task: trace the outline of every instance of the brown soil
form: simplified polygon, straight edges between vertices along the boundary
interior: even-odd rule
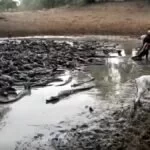
[[[13,36],[40,35],[72,35],[95,34],[104,34],[108,35],[112,34],[117,35],[139,35],[145,33],[150,26],[150,11],[149,7],[145,1],[145,3],[141,2],[118,2],[116,3],[105,3],[94,5],[83,7],[76,7],[72,8],[68,7],[62,8],[58,8],[47,10],[35,11],[13,12],[5,12],[0,14],[1,19],[0,20],[0,36],[7,36],[11,34]]]

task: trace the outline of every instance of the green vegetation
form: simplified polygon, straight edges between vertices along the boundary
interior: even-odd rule
[[[35,9],[50,8],[57,7],[65,5],[80,4],[88,4],[93,3],[96,1],[94,0],[22,0],[21,8],[22,7],[28,9]]]
[[[11,0],[0,0],[0,10],[5,10],[12,9],[16,9],[17,7],[17,3],[15,1]]]
[[[82,5],[91,4],[96,2],[98,1],[96,0],[20,0],[21,4],[19,7],[20,11],[22,9],[35,9],[52,8],[61,6],[70,5]],[[16,9],[17,8],[17,4],[15,0],[0,0],[0,10]],[[98,0],[99,2],[103,2],[108,0]],[[150,3],[150,0],[144,0],[146,1]]]

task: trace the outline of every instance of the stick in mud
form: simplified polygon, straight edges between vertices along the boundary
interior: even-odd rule
[[[51,103],[56,103],[60,100],[65,98],[73,94],[77,94],[75,93],[86,91],[91,89],[95,87],[96,86],[89,86],[87,87],[83,87],[75,89],[67,90],[63,91],[56,96],[52,96],[49,100],[46,100],[46,104]]]

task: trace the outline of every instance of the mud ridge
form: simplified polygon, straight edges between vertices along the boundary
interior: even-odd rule
[[[13,40],[9,39],[10,40],[4,40],[0,42],[0,95],[7,97],[12,91],[16,92],[16,89],[12,86],[22,86],[26,83],[30,83],[30,87],[41,87],[49,85],[53,82],[63,82],[58,76],[64,73],[66,68],[68,70],[73,70],[81,66],[94,64],[103,65],[106,63],[104,57],[109,57],[109,52],[111,52],[112,43],[103,42],[97,41],[77,41],[71,42],[57,41],[46,39],[26,39],[16,40],[18,39]],[[114,52],[118,53],[118,49],[113,46],[113,54]],[[104,53],[104,49],[108,52],[107,55]],[[59,85],[61,86],[65,85],[65,83]],[[71,77],[70,79],[67,83],[71,81]]]

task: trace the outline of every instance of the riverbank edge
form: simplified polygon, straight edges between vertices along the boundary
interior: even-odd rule
[[[134,40],[141,40],[139,35],[135,36],[125,35],[100,35],[89,34],[85,35],[35,35],[19,36],[15,36],[11,37],[5,36],[0,36],[0,40],[14,40],[19,39],[17,40],[30,39],[44,39],[59,40],[107,40],[114,41],[118,40],[119,41]]]

